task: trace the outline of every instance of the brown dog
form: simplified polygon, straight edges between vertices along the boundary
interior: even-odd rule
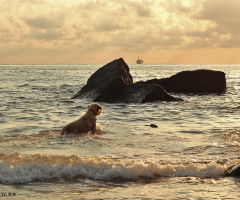
[[[89,105],[88,104],[88,109],[86,113],[82,117],[75,121],[70,123],[63,128],[61,132],[61,135],[74,133],[72,134],[86,133],[90,131],[93,133],[91,134],[95,134],[96,128],[96,120],[97,120],[96,116],[100,115],[101,112],[103,108],[98,104],[94,103]]]

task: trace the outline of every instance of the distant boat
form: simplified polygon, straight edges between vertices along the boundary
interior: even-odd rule
[[[138,61],[137,59],[136,64],[143,64],[143,60],[138,58]]]

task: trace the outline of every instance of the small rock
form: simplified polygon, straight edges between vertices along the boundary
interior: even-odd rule
[[[155,124],[149,124],[151,125],[146,125],[144,126],[149,126],[153,128],[157,128],[158,126]]]

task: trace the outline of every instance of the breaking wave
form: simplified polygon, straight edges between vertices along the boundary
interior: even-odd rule
[[[44,181],[54,179],[71,179],[84,177],[85,178],[100,180],[136,180],[143,178],[152,179],[162,177],[189,177],[212,178],[220,177],[226,168],[223,164],[215,162],[194,163],[182,164],[171,164],[173,163],[162,164],[157,162],[131,161],[122,161],[115,159],[110,159],[94,157],[84,158],[74,155],[70,156],[54,155],[43,155],[39,154],[29,155],[15,153],[10,155],[6,154],[0,154],[0,183],[5,184],[22,184],[37,181]]]

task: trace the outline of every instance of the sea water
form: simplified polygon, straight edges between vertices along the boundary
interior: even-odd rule
[[[219,178],[225,169],[232,165],[240,163],[239,147],[240,146],[240,65],[145,65],[128,65],[134,81],[145,80],[156,78],[165,78],[185,70],[208,69],[225,71],[227,83],[227,90],[225,94],[196,95],[172,94],[173,96],[183,98],[184,102],[157,102],[140,104],[108,103],[100,103],[103,107],[103,112],[98,118],[98,134],[94,136],[86,134],[61,136],[60,131],[63,126],[77,119],[86,112],[87,107],[91,102],[86,99],[70,99],[74,94],[78,92],[92,74],[103,65],[0,65],[0,194],[0,198],[31,199],[240,199],[240,178]],[[144,125],[156,124],[158,129]]]

